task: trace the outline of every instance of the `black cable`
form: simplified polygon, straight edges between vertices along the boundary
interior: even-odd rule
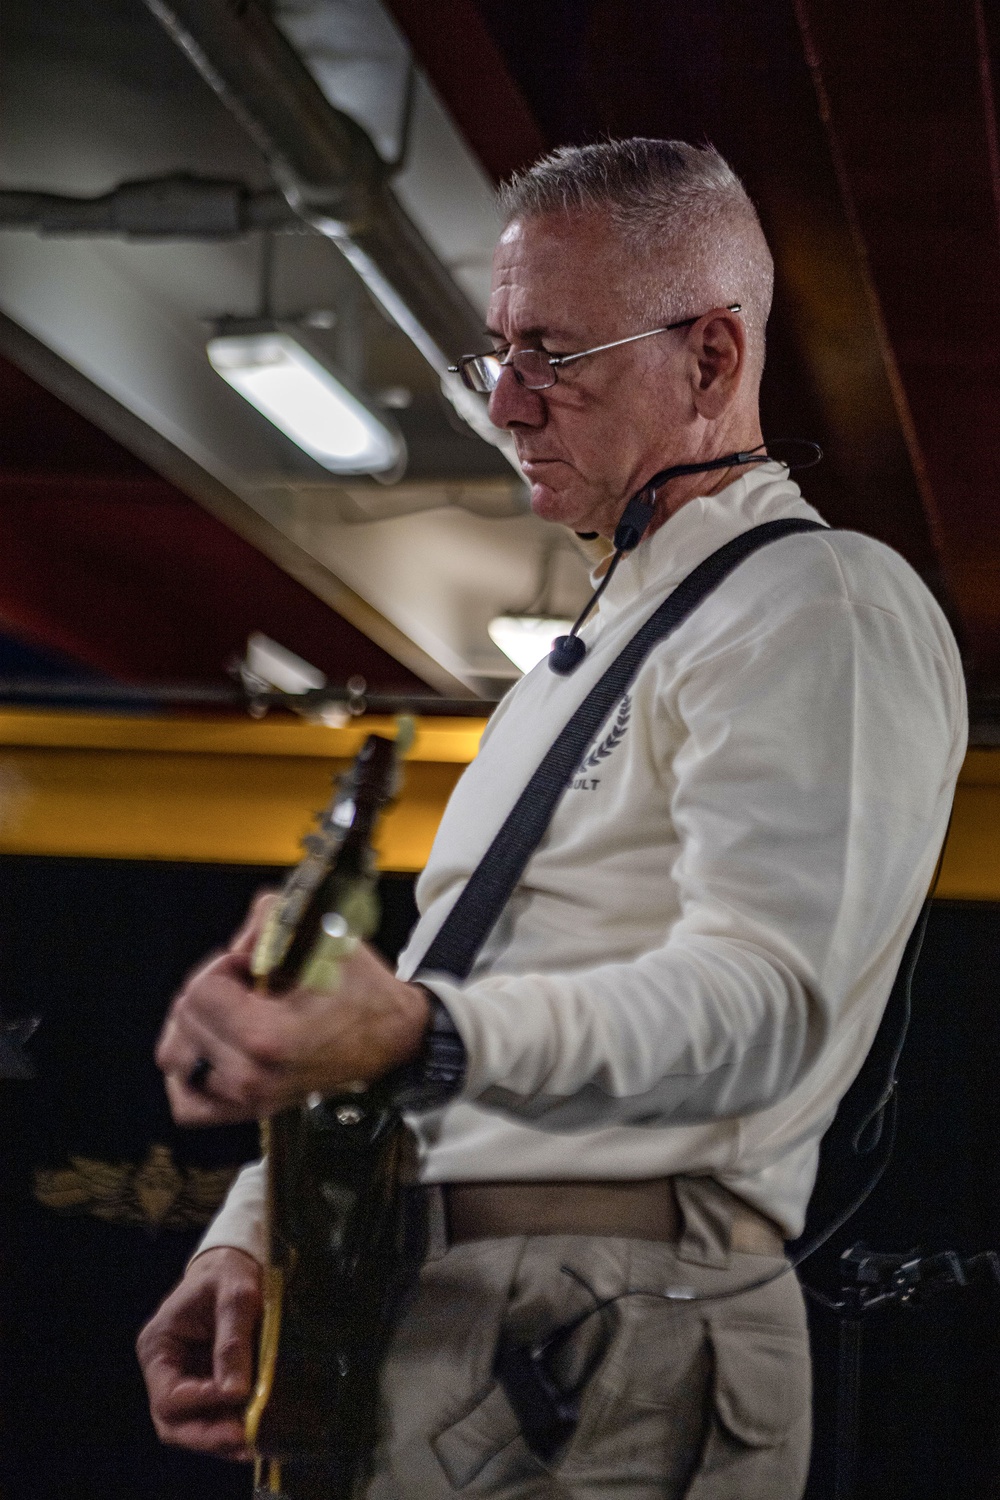
[[[623,550],[619,549],[614,554],[605,574],[596,590],[589,599],[571,627],[570,635],[574,637],[581,628],[599,601],[608,585],[620,561],[625,554]]]
[[[770,456],[770,449],[776,446],[789,447],[803,447],[812,450],[812,457],[807,460],[792,464],[782,460],[775,460],[792,472],[809,469],[819,464],[824,459],[824,452],[820,445],[814,441],[800,438],[778,438],[767,440],[763,445]]]
[[[882,1159],[858,1195],[794,1256],[779,1268],[765,1276],[722,1292],[689,1294],[653,1289],[631,1288],[604,1299],[595,1299],[595,1304],[568,1323],[557,1325],[533,1351],[538,1356],[548,1351],[554,1343],[561,1343],[592,1317],[627,1298],[641,1296],[689,1305],[726,1300],[764,1288],[800,1266],[829,1240],[860,1208],[880,1181],[889,1163],[896,1140],[897,1098],[894,1088],[891,1097],[892,1110],[888,1134],[888,1146]],[[835,1308],[835,1304],[807,1283],[800,1283],[805,1293],[827,1306]],[[563,1264],[559,1270],[581,1284],[594,1296],[592,1288],[574,1268]]]

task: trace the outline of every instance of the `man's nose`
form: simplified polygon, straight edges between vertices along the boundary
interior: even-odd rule
[[[508,429],[514,426],[541,427],[546,419],[546,408],[542,393],[529,390],[520,383],[509,365],[501,367],[499,380],[488,401],[488,412],[491,422],[500,429]]]

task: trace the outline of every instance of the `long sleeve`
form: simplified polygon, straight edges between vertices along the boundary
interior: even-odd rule
[[[503,956],[492,958],[493,973],[460,986],[430,975],[469,1052],[465,1098],[560,1132],[611,1124],[676,1124],[738,1116],[769,1108],[792,1092],[835,1044],[839,1026],[854,1023],[862,997],[867,1011],[861,1022],[870,1039],[908,931],[931,876],[962,751],[962,692],[954,658],[921,623],[861,597],[825,541],[826,567],[791,573],[788,598],[776,601],[734,598],[720,625],[700,633],[650,667],[636,689],[632,714],[645,713],[646,768],[632,764],[633,805],[622,808],[640,845],[646,797],[667,800],[675,838],[671,869],[660,869],[666,936],[635,956],[553,972],[503,973]],[[635,897],[646,910],[650,892]]]
[[[466,1050],[462,1093],[412,1114],[425,1182],[641,1178],[674,1174],[713,1175],[795,1236],[801,1229],[823,1133],[871,1044],[908,936],[930,884],[965,746],[965,698],[960,658],[947,623],[931,595],[901,557],[869,538],[840,531],[785,537],[744,562],[648,659],[588,750],[467,982],[428,972],[420,960],[533,771],[583,698],[667,593],[711,551],[755,523],[786,515],[817,517],[776,465],[688,504],[620,566],[585,634],[588,656],[568,679],[537,667],[509,694],[450,800],[416,896],[421,917],[400,960],[400,977],[423,979],[442,1000]],[[204,1243],[234,1243],[262,1255],[262,1185],[252,1169],[241,1177]]]
[[[213,1248],[224,1246],[244,1250],[262,1264],[266,1263],[267,1253],[265,1234],[265,1163],[260,1161],[244,1168],[234,1182],[221,1208],[195,1251],[196,1255]]]

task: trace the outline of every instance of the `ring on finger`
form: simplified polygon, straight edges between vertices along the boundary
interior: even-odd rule
[[[208,1081],[213,1069],[213,1062],[208,1058],[202,1055],[196,1061],[187,1075],[186,1082],[189,1089],[201,1093],[208,1093]]]

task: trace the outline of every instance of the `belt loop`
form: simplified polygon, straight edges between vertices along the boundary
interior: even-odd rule
[[[682,1222],[681,1232],[677,1248],[678,1259],[685,1262],[717,1268],[726,1268],[729,1264],[735,1208],[734,1197],[712,1178],[677,1176],[673,1182]]]
[[[429,1184],[424,1187],[426,1198],[427,1237],[425,1260],[434,1261],[442,1258],[447,1252],[449,1245],[446,1202],[443,1187],[438,1184]]]

